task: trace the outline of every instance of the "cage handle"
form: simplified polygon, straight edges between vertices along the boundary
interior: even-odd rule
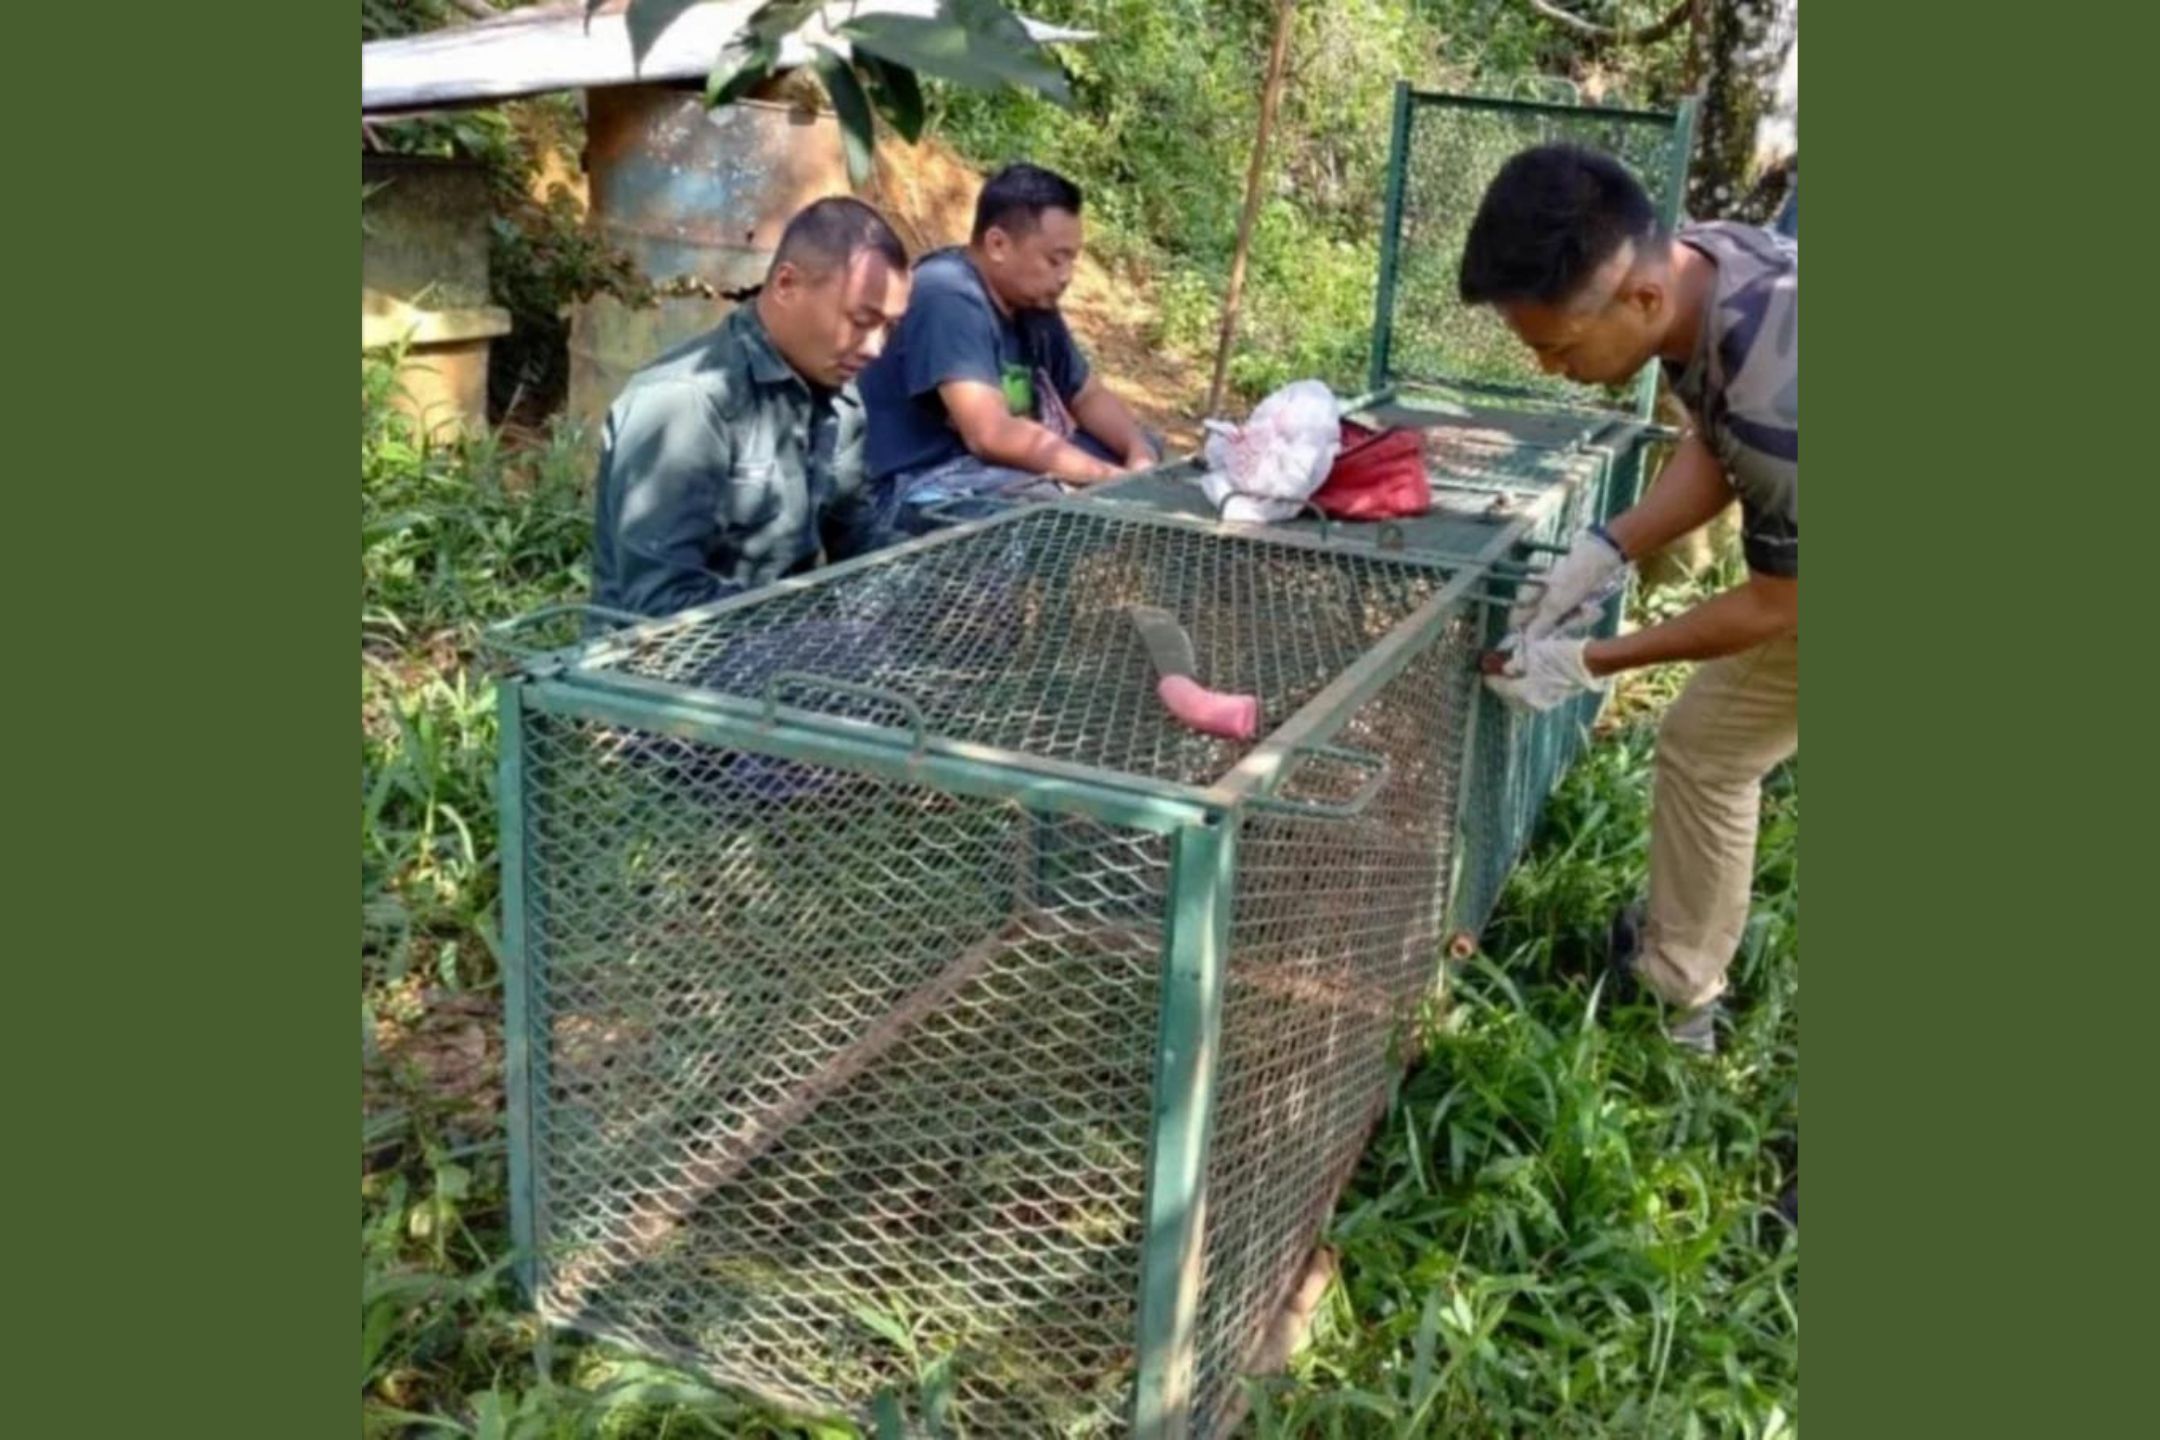
[[[653,617],[583,602],[561,602],[544,606],[483,628],[480,638],[481,649],[520,662],[530,662],[552,652],[520,643],[513,638],[519,633],[541,623],[567,615],[591,616],[609,622],[617,627],[644,623]]]
[[[1313,501],[1308,499],[1298,502],[1298,508],[1291,518],[1295,520],[1303,519],[1307,511],[1318,520],[1320,538],[1324,544],[1331,540],[1335,522]],[[1238,523],[1226,521],[1223,517],[1229,503],[1244,493],[1230,490],[1216,506],[1217,519],[1223,523]]]
[[[766,684],[763,697],[763,724],[768,727],[776,723],[781,689],[784,685],[793,684],[857,696],[893,706],[904,713],[912,732],[911,749],[918,757],[926,750],[926,726],[921,708],[913,699],[892,689],[838,679],[806,671],[782,670],[772,675]]]
[[[1354,817],[1364,812],[1387,783],[1391,775],[1391,766],[1385,756],[1333,745],[1304,745],[1293,748],[1276,794],[1254,797],[1250,802],[1255,808],[1300,817],[1337,819]],[[1340,801],[1301,801],[1282,798],[1280,790],[1289,783],[1297,767],[1305,761],[1314,758],[1329,760],[1368,773],[1368,777],[1351,795]]]
[[[1323,544],[1332,541],[1335,522],[1317,503],[1308,498],[1300,502],[1300,506],[1297,518],[1302,519],[1307,511],[1319,520],[1319,534]]]

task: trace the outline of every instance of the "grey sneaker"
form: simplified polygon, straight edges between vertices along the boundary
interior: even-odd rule
[[[1713,1056],[1717,1053],[1716,1024],[1721,1007],[1713,1001],[1707,1005],[1691,1011],[1681,1012],[1668,1019],[1665,1032],[1673,1044],[1706,1056]]]
[[[1645,908],[1640,902],[1626,906],[1616,914],[1608,930],[1607,948],[1608,992],[1616,1003],[1626,1003],[1647,997],[1648,989],[1639,978],[1635,966],[1640,951]],[[1674,1014],[1668,1020],[1665,1033],[1674,1045],[1710,1057],[1717,1053],[1716,1022],[1723,1010],[1717,1001],[1696,1009]]]

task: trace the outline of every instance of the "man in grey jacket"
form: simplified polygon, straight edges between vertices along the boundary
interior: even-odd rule
[[[789,221],[762,287],[712,331],[662,356],[634,375],[610,409],[603,429],[592,568],[595,604],[654,617],[677,612],[875,548],[886,538],[863,468],[864,418],[853,380],[876,356],[906,310],[910,286],[908,258],[898,235],[876,210],[851,198],[833,197],[810,204]]]

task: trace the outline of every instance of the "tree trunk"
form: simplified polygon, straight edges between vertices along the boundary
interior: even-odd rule
[[[1691,20],[1688,75],[1701,96],[1686,204],[1687,213],[1695,219],[1730,218],[1768,224],[1784,194],[1779,187],[1758,187],[1757,160],[1758,128],[1774,106],[1776,81],[1797,36],[1797,0],[1699,0]]]

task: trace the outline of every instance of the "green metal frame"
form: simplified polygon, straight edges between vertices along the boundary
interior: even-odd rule
[[[1549,114],[1575,119],[1662,122],[1671,127],[1664,154],[1666,199],[1659,218],[1669,227],[1678,221],[1686,167],[1692,147],[1698,101],[1687,96],[1671,111],[1581,105],[1507,97],[1414,90],[1406,80],[1396,82],[1372,340],[1367,380],[1369,391],[1379,393],[1418,383],[1473,394],[1540,402],[1536,393],[1499,384],[1443,375],[1411,376],[1398,373],[1391,362],[1395,306],[1400,274],[1404,199],[1417,108],[1425,107],[1532,115]],[[1635,414],[1646,420],[1653,414],[1658,379],[1652,365],[1636,381]]]
[[[1409,136],[1414,93],[1408,81],[1400,78],[1395,84],[1379,273],[1376,294],[1376,312],[1367,382],[1368,392],[1377,394],[1394,389],[1389,362],[1393,325],[1394,302],[1398,275],[1403,194],[1406,184]]]
[[[597,684],[589,678],[541,680],[527,685],[527,704],[538,710],[800,762],[842,768],[982,798],[1016,800],[1037,811],[1080,815],[1151,833],[1173,833],[1207,814],[1205,793],[1125,776],[1126,784],[1104,784],[1080,767],[1037,761],[1047,775],[1004,763],[1003,752],[931,739],[917,752],[909,733],[783,706],[769,714],[763,705],[707,694],[693,701],[663,698],[664,686],[619,675]]]
[[[1206,1205],[1205,1176],[1214,1100],[1233,889],[1235,819],[1218,812],[1178,833],[1171,867],[1171,909],[1166,946],[1138,1328],[1134,1434],[1146,1440],[1183,1440],[1189,1428]]]
[[[524,684],[510,677],[498,689],[499,743],[498,772],[504,996],[506,1127],[509,1138],[509,1205],[516,1274],[529,1296],[537,1293],[539,1231],[533,1172],[536,1101],[530,1033],[531,980],[526,930],[523,728]]]

